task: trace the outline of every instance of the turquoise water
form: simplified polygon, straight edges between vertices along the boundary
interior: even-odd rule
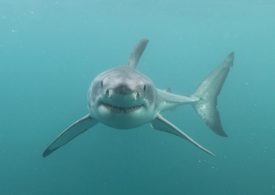
[[[193,195],[209,194],[214,195],[268,195],[275,194],[275,149],[274,104],[275,22],[275,2],[271,0],[245,1],[162,0],[131,1],[121,0],[61,0],[57,1],[27,0],[0,0],[0,106],[0,194],[41,195],[109,194],[114,195],[180,194]],[[183,140],[169,134],[158,132],[146,126],[127,131],[122,131],[99,125],[80,136],[47,158],[42,158],[42,152],[53,139],[69,124],[87,113],[86,93],[91,80],[99,73],[114,66],[127,63],[128,57],[134,45],[143,37],[147,37],[150,41],[138,67],[140,71],[151,77],[159,88],[171,88],[173,92],[189,96],[207,74],[223,61],[227,54],[234,50],[236,56],[235,62],[219,98],[219,108],[224,126],[229,138],[223,138],[213,134],[189,106],[179,108],[164,115],[217,155],[214,159]]]

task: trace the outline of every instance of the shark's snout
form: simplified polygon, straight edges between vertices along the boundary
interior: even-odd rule
[[[129,86],[125,84],[122,84],[118,85],[118,86],[114,88],[114,91],[119,94],[127,94],[125,95],[133,93],[135,91],[131,89],[130,86]]]
[[[108,99],[111,101],[118,101],[119,99],[123,100],[123,102],[127,101],[128,102],[134,103],[139,100],[142,99],[140,92],[136,91],[126,91],[128,92],[122,91],[117,91],[112,89],[108,89],[105,91],[104,98],[105,100]]]
[[[118,86],[113,88],[109,88],[105,89],[105,94],[104,92],[105,97],[110,98],[114,97],[115,96],[124,96],[133,97],[133,99],[137,100],[140,96],[140,92],[137,92],[139,91],[133,89],[129,86],[125,84],[120,84],[122,85],[118,85]]]

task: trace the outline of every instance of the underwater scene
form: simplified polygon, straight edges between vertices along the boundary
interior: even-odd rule
[[[0,195],[183,195],[275,195],[275,87],[275,1],[269,0],[138,0],[0,0],[0,186]]]

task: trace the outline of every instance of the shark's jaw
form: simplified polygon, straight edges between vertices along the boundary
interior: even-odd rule
[[[125,114],[129,113],[134,112],[142,108],[143,106],[144,108],[144,104],[135,105],[123,106],[116,105],[111,103],[107,103],[102,101],[100,104],[100,106],[103,106],[111,112],[118,113],[125,113]]]
[[[95,116],[99,121],[106,125],[119,129],[128,129],[136,127],[144,124],[153,119],[151,115],[152,115],[150,109],[151,107],[145,100],[141,99],[137,101],[132,98],[128,96],[119,95],[115,98],[106,99],[106,97],[101,98],[99,97],[94,106],[91,110],[91,114]],[[114,101],[118,99],[120,101]]]

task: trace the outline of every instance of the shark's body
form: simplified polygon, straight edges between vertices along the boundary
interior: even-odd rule
[[[167,132],[178,136],[187,140],[196,146],[209,154],[214,155],[213,153],[199,144],[189,136],[162,116],[160,112],[185,104],[191,104],[209,127],[217,134],[222,136],[226,136],[221,124],[219,114],[216,108],[217,102],[217,98],[231,66],[233,65],[234,53],[230,53],[226,60],[203,81],[193,95],[188,97],[174,94],[166,90],[157,89],[149,78],[143,74],[137,71],[136,67],[141,56],[149,40],[143,39],[137,45],[130,56],[129,61],[127,65],[108,70],[98,75],[92,82],[88,92],[88,101],[89,113],[71,125],[60,134],[48,147],[44,152],[42,156],[46,157],[54,151],[70,141],[77,136],[95,125],[99,122],[111,127],[119,129],[129,129],[150,123],[154,129]]]

